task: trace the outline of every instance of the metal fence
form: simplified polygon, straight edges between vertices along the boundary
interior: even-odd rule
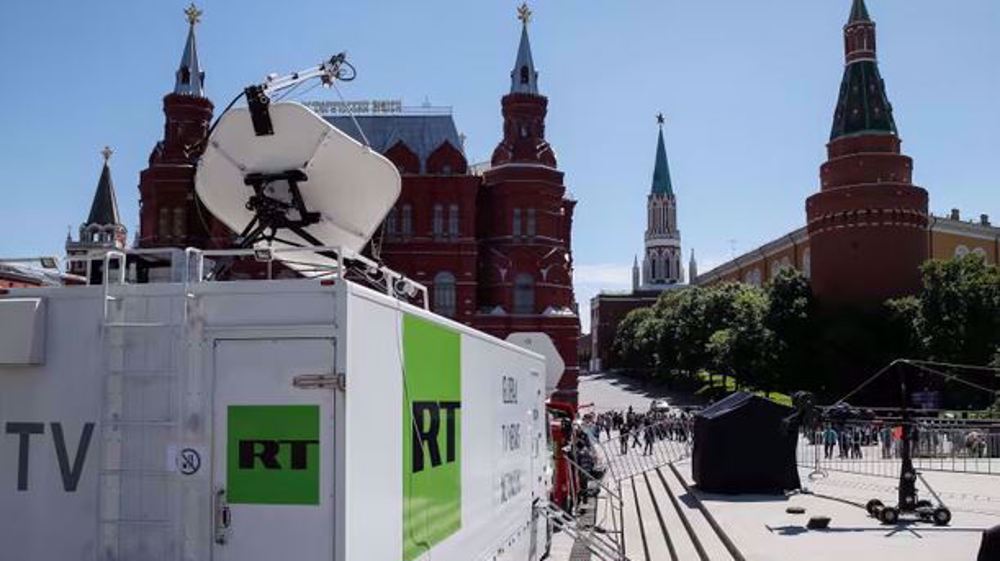
[[[819,471],[839,471],[878,476],[899,477],[902,446],[902,427],[899,422],[887,421],[848,422],[836,423],[802,430],[796,452],[798,464]],[[910,424],[911,455],[914,466],[921,470],[1000,475],[1000,425],[958,422],[917,421]]]
[[[620,481],[682,459],[690,457],[692,442],[692,422],[687,419],[667,419],[628,430],[604,432],[604,437],[598,439],[594,447],[599,462],[614,481]]]

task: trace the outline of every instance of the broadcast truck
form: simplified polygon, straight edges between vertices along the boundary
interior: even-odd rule
[[[347,275],[277,280],[208,281],[203,273],[205,254],[174,250],[163,282],[131,283],[133,261],[150,258],[141,251],[104,256],[102,284],[0,291],[0,559],[15,561],[314,561],[539,561],[547,552],[551,530],[545,515],[552,475],[547,440],[545,357],[437,315],[392,293],[404,279],[385,269],[386,290],[347,280]],[[401,292],[426,299],[426,289],[414,283]]]

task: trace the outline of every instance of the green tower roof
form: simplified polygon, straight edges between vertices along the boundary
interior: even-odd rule
[[[849,23],[866,22],[870,22],[871,20],[864,0],[854,0],[848,24]]]
[[[673,195],[672,185],[665,147],[662,128],[663,122],[663,117],[661,113],[657,117],[660,128],[659,132],[651,190],[652,194],[662,194]]]
[[[847,64],[844,71],[830,137],[831,141],[841,137],[863,134],[898,134],[893,115],[893,109],[887,95],[884,81],[881,76],[875,56],[874,27],[862,26],[860,32],[865,34],[865,43],[850,42],[851,26],[857,24],[873,24],[863,0],[854,0],[849,22],[845,28],[845,34],[851,47],[847,53]]]

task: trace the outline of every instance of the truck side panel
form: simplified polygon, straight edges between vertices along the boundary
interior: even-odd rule
[[[453,561],[503,560],[522,561],[539,557],[545,546],[536,542],[532,552],[533,499],[545,500],[548,459],[545,447],[544,362],[540,357],[431,314],[366,292],[349,295],[346,338],[347,363],[345,478],[346,561],[386,559]]]
[[[60,297],[48,299],[46,325],[47,346],[44,364],[33,366],[0,366],[0,527],[1,557],[13,559],[53,559],[92,560],[96,558],[97,516],[97,481],[100,464],[99,456],[101,371],[99,299],[95,298]],[[17,328],[6,324],[4,330]],[[81,295],[91,289],[81,288]]]

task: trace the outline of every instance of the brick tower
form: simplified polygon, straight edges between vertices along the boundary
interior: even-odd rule
[[[567,197],[562,172],[558,171],[554,151],[545,138],[545,120],[548,100],[538,91],[538,74],[534,67],[527,28],[531,13],[525,4],[518,10],[522,31],[516,61],[512,71],[510,92],[502,98],[503,137],[493,153],[490,169],[485,172],[478,202],[479,274],[477,328],[501,337],[513,332],[545,331],[550,335],[567,366],[554,399],[576,403],[577,392],[579,320],[572,285],[571,227],[575,202]]]
[[[821,190],[807,199],[806,209],[811,249],[812,286],[819,300],[825,306],[853,305],[868,309],[880,305],[885,299],[915,293],[920,287],[919,267],[927,258],[928,195],[926,191],[912,184],[913,160],[903,154],[892,111],[877,64],[875,23],[870,18],[864,0],[854,0],[849,20],[844,29],[846,63],[828,146],[828,161],[820,167]]]
[[[163,98],[165,118],[164,137],[154,148],[149,159],[149,167],[140,173],[140,232],[137,245],[144,248],[157,247],[194,247],[205,248],[228,245],[227,231],[198,201],[194,189],[195,165],[203,150],[213,113],[213,104],[205,95],[204,87],[205,75],[201,68],[196,47],[195,28],[202,13],[192,4],[185,12],[189,26],[187,38],[180,64],[176,73],[174,90]]]

